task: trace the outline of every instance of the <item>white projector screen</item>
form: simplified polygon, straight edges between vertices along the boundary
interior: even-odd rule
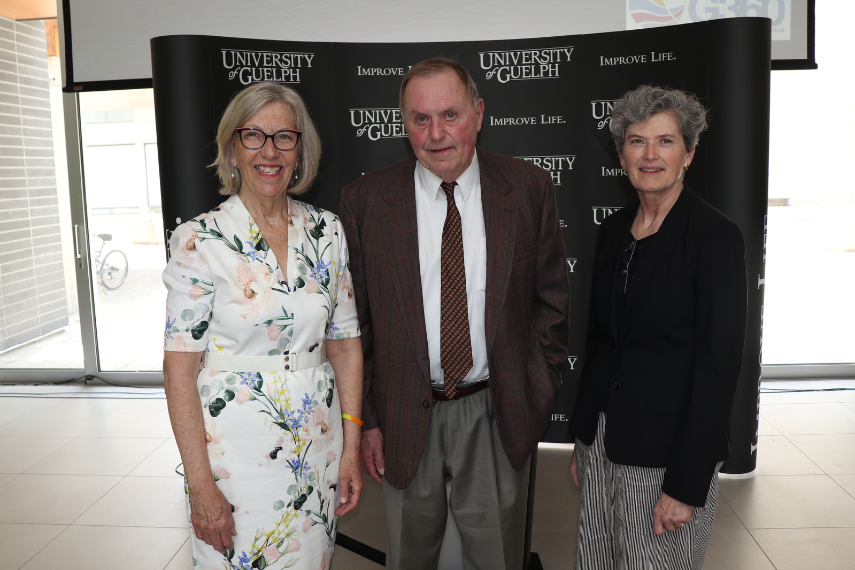
[[[813,52],[813,0],[559,0],[469,0],[438,0],[428,3],[411,0],[290,0],[255,0],[251,2],[215,0],[59,0],[63,46],[63,83],[67,91],[110,89],[151,85],[150,39],[156,36],[194,34],[280,40],[335,42],[430,42],[528,38],[616,31],[741,16],[764,16],[773,19],[773,68],[815,68]]]

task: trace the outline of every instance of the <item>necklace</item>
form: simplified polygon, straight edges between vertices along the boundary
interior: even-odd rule
[[[664,221],[664,220],[667,215],[667,212],[652,228],[649,232],[647,232],[644,236],[636,237],[636,241],[643,239],[651,235],[656,232]],[[636,230],[640,229],[638,225],[639,216],[641,212],[640,206],[637,212],[636,217],[634,223],[636,226]]]

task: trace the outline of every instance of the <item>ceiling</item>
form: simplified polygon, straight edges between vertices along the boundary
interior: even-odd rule
[[[56,0],[0,0],[0,16],[15,20],[48,19],[57,18],[57,5]]]

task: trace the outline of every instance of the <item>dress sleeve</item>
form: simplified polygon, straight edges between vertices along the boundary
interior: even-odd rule
[[[208,338],[207,332],[213,311],[214,293],[213,283],[205,254],[200,248],[201,242],[192,224],[188,222],[179,226],[170,238],[170,250],[172,254],[162,276],[167,292],[164,350],[178,352],[198,352],[206,350]]]
[[[334,309],[328,329],[326,339],[339,339],[355,337],[360,335],[355,299],[350,271],[350,264],[347,243],[342,224],[339,218],[335,217],[331,225],[334,232],[333,241],[338,250],[338,254],[334,260],[337,276],[337,288],[332,292],[334,296]]]

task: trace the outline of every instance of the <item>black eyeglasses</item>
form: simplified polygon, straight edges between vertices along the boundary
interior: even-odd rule
[[[243,146],[250,150],[256,150],[260,149],[265,145],[268,138],[272,139],[274,147],[281,151],[286,151],[293,150],[297,145],[302,132],[295,130],[280,130],[273,134],[266,134],[258,128],[236,128],[235,130],[238,134]]]
[[[619,275],[617,282],[617,290],[625,294],[626,294],[629,276],[629,265],[632,260],[636,246],[637,240],[633,239],[625,250],[624,250],[622,259],[625,267]]]

